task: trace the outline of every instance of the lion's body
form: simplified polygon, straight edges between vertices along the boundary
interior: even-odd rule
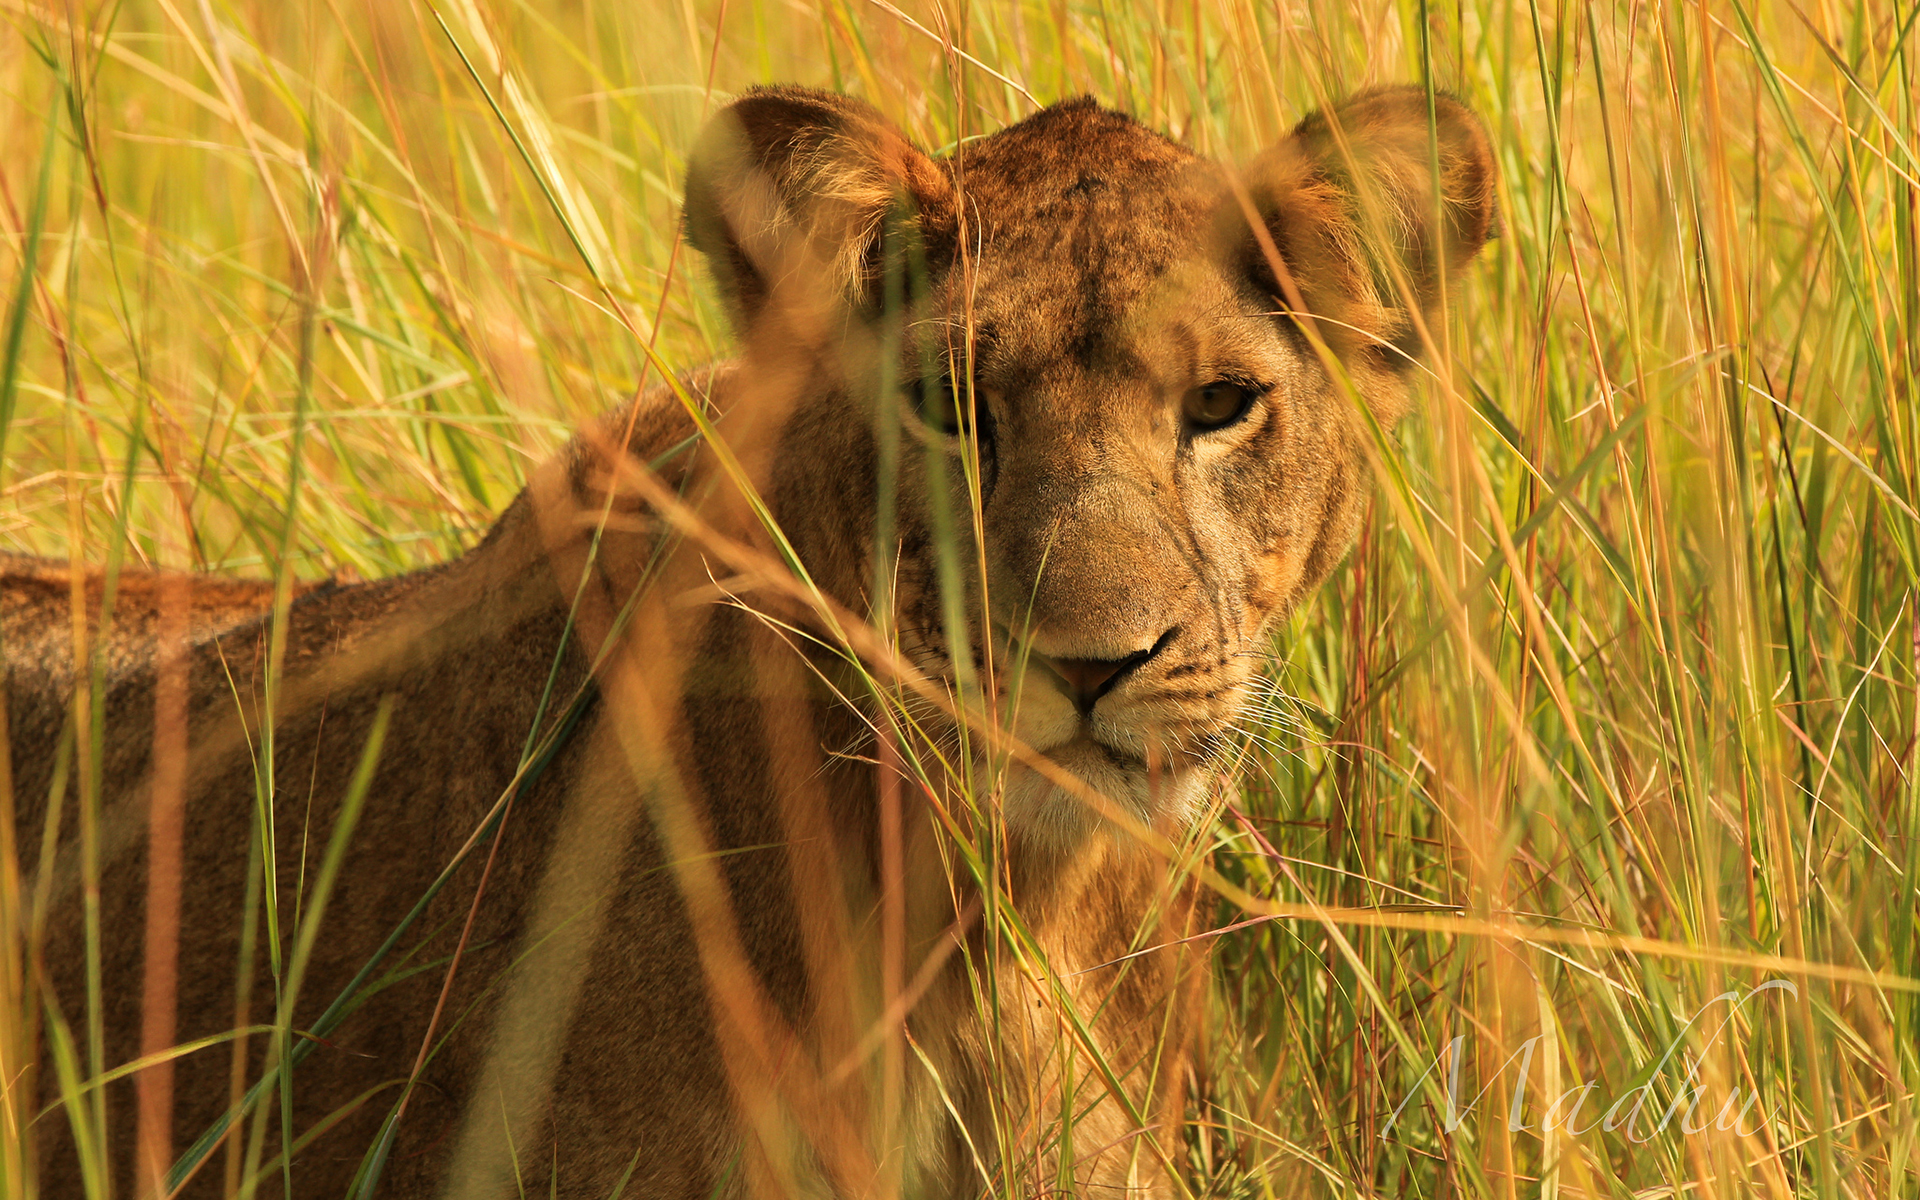
[[[733,142],[704,150],[689,186],[689,233],[715,263],[746,343],[738,364],[687,381],[769,504],[815,591],[775,579],[776,547],[678,399],[657,388],[542,468],[482,544],[452,564],[388,582],[316,589],[288,605],[274,671],[270,589],[252,584],[188,605],[135,578],[136,620],[108,623],[97,856],[104,1061],[117,1066],[142,1053],[149,829],[157,772],[155,629],[189,630],[183,691],[189,716],[175,1043],[274,1018],[264,920],[241,929],[270,749],[278,938],[290,952],[371,734],[386,719],[384,746],[302,976],[290,1028],[308,1029],[502,802],[501,834],[478,843],[375,975],[398,975],[326,1035],[292,1075],[295,1135],[345,1113],[294,1160],[299,1195],[341,1196],[426,1044],[379,1194],[491,1197],[524,1191],[645,1196],[1031,1193],[1067,1180],[1089,1195],[1168,1191],[1199,980],[1196,892],[1176,863],[1115,830],[1058,780],[1062,772],[1109,796],[1107,817],[1180,845],[1208,791],[1263,634],[1342,554],[1364,509],[1364,423],[1219,238],[1222,185],[1188,152],[1090,104],[1057,107],[966,152],[979,260],[957,266],[953,164],[934,164],[847,100],[776,90],[740,103]],[[875,292],[873,221],[832,208],[911,194],[935,279],[974,274],[977,465],[913,430],[890,460],[874,362],[929,356],[886,335],[840,337],[783,253],[847,265],[837,284]],[[983,691],[951,653],[955,588],[986,602],[965,634],[1020,747],[974,751],[989,804],[962,813],[959,784],[896,774],[855,671],[793,635],[871,611],[933,687],[917,703]],[[4,576],[8,681],[18,829],[37,846],[73,692],[73,640],[58,571],[34,567]],[[23,850],[27,877],[47,880],[46,982],[84,1051],[88,979],[76,783],[59,798],[60,850],[49,864]],[[271,1038],[253,1034],[238,1075],[226,1043],[177,1060],[169,1145],[176,1154],[227,1111],[236,1078],[258,1079]],[[1159,406],[1214,374],[1262,389],[1242,416],[1187,432]],[[940,499],[977,492],[982,572],[939,566]],[[1334,346],[1384,421],[1405,407],[1405,382],[1362,349]],[[51,1196],[80,1194],[63,1112],[46,1118],[41,1173]],[[109,1147],[130,1184],[137,1083],[107,1087]],[[956,730],[938,711],[892,736],[924,760]],[[959,862],[955,838],[988,855],[992,896]],[[259,1166],[279,1153],[279,1106],[268,1104]],[[1045,960],[1017,952],[1004,920],[1015,911]],[[222,1150],[191,1187],[212,1195],[229,1167]],[[766,204],[801,232],[769,249]],[[893,489],[893,538],[874,544],[885,489]],[[1285,178],[1255,197],[1286,205]]]
[[[563,1195],[604,1196],[628,1171],[631,1195],[708,1196],[742,1166],[726,1065],[717,1044],[696,938],[660,839],[634,804],[628,763],[605,697],[587,706],[551,765],[517,801],[444,1012],[456,1035],[423,1072],[381,1190],[391,1196],[433,1195],[457,1153],[472,1174],[512,1170],[505,1130],[536,1136],[541,1177],[555,1161]],[[374,792],[362,811],[292,1023],[307,1029],[471,835],[513,779],[529,729],[551,729],[588,674],[585,651],[561,648],[568,602],[524,501],[468,557],[421,576],[311,593],[290,606],[277,727],[279,911],[289,924],[314,873],[383,697],[396,697]],[[221,610],[232,629],[193,650],[191,688],[195,765],[186,825],[178,1043],[272,1020],[275,993],[259,928],[247,1009],[236,1008],[236,955],[249,862],[271,587],[249,589],[260,608]],[[109,1063],[140,1057],[146,828],[140,810],[153,730],[151,669],[138,665],[110,673],[104,713],[111,737],[102,796],[102,972]],[[775,806],[731,805],[713,811],[711,838],[738,922],[741,947],[779,1015],[804,1030],[815,1002],[785,844],[794,841]],[[305,1131],[376,1086],[406,1079],[439,996],[444,970],[424,970],[376,995],[295,1071],[293,1128]],[[1134,861],[1102,874],[1091,854],[1052,902],[1076,920],[1041,928],[1061,970],[1094,966],[1134,950],[1135,924],[1160,879]],[[684,749],[711,797],[770,795],[762,694],[750,689],[687,696]],[[990,1038],[965,990],[946,985],[924,998],[919,1041],[942,1061],[957,1104],[980,1103]],[[44,827],[51,755],[31,752],[65,717],[51,692],[12,679],[18,824],[30,837]],[[47,964],[67,1020],[83,1030],[85,983],[78,868],[71,842],[55,873]],[[873,775],[864,765],[828,764],[816,755],[793,770],[828,803],[833,837],[849,859],[871,856]],[[230,1102],[231,1050],[223,1044],[179,1059],[173,1081],[175,1152],[219,1119]],[[394,1094],[387,1091],[296,1161],[301,1195],[342,1195]],[[534,999],[515,1025],[525,1042],[506,1094],[540,1095],[547,1113],[521,1114],[494,1098],[469,1134],[467,1104],[492,1057],[484,1031],[513,994]],[[426,911],[402,946],[411,967],[453,954],[484,863],[483,850]],[[743,654],[756,622],[724,607],[712,613],[707,664]],[[927,1177],[960,1176],[968,1169],[937,1112],[927,1111]],[[68,1137],[55,1125],[42,1149],[49,1195],[76,1194]],[[847,745],[856,733],[836,704],[805,703],[814,745]],[[128,1081],[109,1087],[108,1129],[131,1142],[135,1088]],[[544,948],[521,966],[524,991],[501,986],[504,964],[523,951],[530,924],[541,926]],[[1131,1035],[1153,1034],[1167,988],[1147,985]],[[1099,1145],[1127,1132],[1098,1113],[1082,1133]],[[108,640],[137,664],[144,622]],[[247,1080],[258,1078],[268,1038],[249,1038]],[[216,1155],[193,1194],[218,1188],[226,1160]],[[557,654],[560,662],[545,723],[535,720]],[[1159,1040],[1120,1037],[1117,1046],[1138,1057]],[[847,939],[850,957],[874,940],[872,928]],[[915,877],[945,880],[936,863],[918,862]],[[556,1076],[551,1096],[527,1077]],[[851,871],[877,882],[877,861]],[[230,719],[238,696],[248,731]],[[24,575],[3,581],[19,596]]]

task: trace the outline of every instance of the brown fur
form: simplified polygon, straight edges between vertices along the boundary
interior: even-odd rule
[[[86,617],[85,644],[77,644],[72,619],[74,596],[70,563],[0,553],[0,633],[9,671],[44,673],[45,678],[14,685],[21,691],[51,695],[69,690],[76,653],[90,657],[95,647],[105,652],[100,665],[108,676],[120,675],[152,657],[158,630],[162,591],[175,582],[180,586],[188,638],[196,645],[235,626],[258,619],[272,607],[275,584],[270,580],[217,578],[212,576],[128,570],[118,574],[107,637],[102,637],[107,578],[103,572],[83,572],[80,610]],[[330,580],[319,583],[291,583],[290,599],[337,586]]]
[[[1315,335],[1386,424],[1406,409],[1405,355],[1445,285],[1494,229],[1491,156],[1472,115],[1442,96],[1434,144],[1422,92],[1376,91],[1309,121],[1238,180],[1116,113],[1074,100],[933,161],[858,101],[795,89],[754,91],[718,120],[689,167],[687,231],[712,264],[744,343],[737,362],[684,382],[770,507],[817,594],[793,585],[726,461],[664,390],[608,417],[538,473],[480,547],[449,565],[391,581],[315,591],[292,603],[272,710],[278,900],[284,941],[380,711],[392,714],[384,749],[292,1015],[309,1025],[512,786],[530,730],[547,731],[590,680],[598,699],[406,939],[408,973],[370,998],[294,1072],[296,1132],[389,1085],[296,1156],[296,1192],[340,1196],[419,1053],[456,948],[465,946],[382,1180],[382,1195],[499,1196],[525,1190],[638,1196],[968,1194],[1040,1192],[1067,1176],[1087,1195],[1170,1193],[1201,961],[1183,945],[1201,910],[1182,872],[1120,830],[1147,826],[1178,845],[1204,803],[1266,632],[1343,554],[1365,509],[1364,419],[1333,384]],[[235,955],[269,694],[261,621],[211,602],[194,617],[178,1039],[271,1019],[275,995],[259,949],[243,1018],[236,1013]],[[154,675],[145,633],[111,654],[101,827],[104,1017],[110,1066],[138,1055]],[[12,749],[24,842],[48,820],[49,743],[71,681],[9,673]],[[66,838],[46,871],[45,984],[67,1021],[85,1029],[80,855]],[[960,736],[943,695],[999,712],[1016,745],[973,730],[985,809],[938,776],[901,778],[879,723],[924,762]],[[177,1152],[227,1106],[232,1052],[216,1047],[176,1064],[172,1142]],[[6,645],[54,645],[67,620],[56,573],[7,576],[8,601]],[[945,439],[912,416],[916,379],[970,360],[975,428]],[[1220,378],[1264,389],[1243,420],[1212,431],[1182,424],[1183,395]],[[882,681],[902,688],[886,638],[932,687],[900,694],[918,724],[904,727],[829,646],[846,634]],[[1049,969],[1024,963],[953,840],[972,840]],[[48,1194],[79,1194],[62,1112],[40,1123]],[[109,1142],[130,1184],[134,1084],[108,1087]],[[876,547],[882,446],[899,431],[893,538]],[[937,555],[942,497],[965,545],[947,604]],[[1099,1073],[1061,1007],[1076,1011],[1114,1078]],[[1105,813],[1057,785],[1060,771],[1110,798]],[[1113,678],[1097,698],[1070,682],[1098,666]],[[217,1157],[188,1190],[217,1192],[226,1159]],[[240,1044],[252,1079],[267,1049],[258,1035]],[[264,1126],[264,1162],[278,1152],[278,1110]],[[846,631],[871,614],[882,638]]]

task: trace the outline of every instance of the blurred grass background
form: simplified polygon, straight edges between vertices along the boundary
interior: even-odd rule
[[[1212,155],[1248,156],[1309,110],[1367,83],[1432,80],[1482,112],[1500,150],[1505,227],[1450,306],[1445,353],[1351,562],[1277,637],[1274,697],[1255,714],[1241,797],[1216,831],[1215,867],[1262,897],[1378,910],[1379,921],[1267,921],[1221,937],[1186,1186],[1203,1196],[1869,1196],[1920,1195],[1920,782],[1917,777],[1920,551],[1920,4],[1904,0],[1371,4],[1081,0],[895,6],[882,0],[446,0],[0,2],[0,550],[235,573],[376,578],[457,555],[575,424],[631,395],[647,357],[630,328],[678,368],[727,353],[720,310],[676,232],[683,157],[705,115],[752,82],[794,81],[862,95],[935,150],[1085,91]],[[1648,1115],[1701,1088],[1694,1127],[1586,1127],[1650,1078]],[[1449,1131],[1443,1085],[1457,1044],[1462,1103],[1491,1084],[1465,1122]],[[30,1099],[7,1093],[0,1153],[15,1155]],[[1594,1083],[1576,1119],[1542,1128],[1552,1097]],[[1692,1023],[1712,997],[1791,980]],[[1506,1120],[1527,1045],[1524,1129]],[[1728,1094],[1756,1098],[1739,1121],[1714,1123]]]

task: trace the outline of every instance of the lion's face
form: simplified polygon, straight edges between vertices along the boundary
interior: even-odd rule
[[[903,430],[894,601],[901,646],[921,670],[977,701],[988,694],[1017,739],[1145,821],[1186,815],[1202,793],[1259,671],[1264,633],[1347,549],[1364,509],[1364,405],[1385,424],[1403,411],[1414,317],[1489,233],[1493,198],[1483,135],[1456,104],[1442,111],[1443,222],[1437,234],[1421,230],[1434,211],[1424,94],[1376,93],[1336,112],[1337,137],[1317,117],[1235,179],[1123,116],[1080,102],[1054,107],[935,164],[848,100],[771,91],[741,102],[746,173],[719,228],[697,207],[709,179],[690,182],[689,230],[715,258],[748,332],[795,267],[772,270],[738,213],[756,185],[779,197],[772,210],[810,232],[815,259],[842,271],[856,311],[892,370],[867,373],[848,390],[880,393],[870,415]],[[1017,759],[1008,773],[1003,807],[1011,827],[1049,841],[1072,841],[1095,824],[1089,809]],[[860,205],[906,193],[929,285],[911,302],[879,303],[904,256]],[[1364,249],[1365,227],[1393,230],[1383,253]]]
[[[1144,820],[1191,807],[1249,692],[1266,626],[1300,590],[1317,546],[1346,544],[1359,509],[1346,400],[1332,391],[1311,347],[1256,288],[1217,229],[1228,193],[1211,167],[1120,116],[1084,107],[1061,110],[966,155],[967,186],[981,216],[971,270],[951,272],[934,304],[956,337],[952,362],[966,361],[966,305],[972,305],[972,426],[976,426],[985,601],[970,608],[990,615],[998,706],[1017,737]],[[902,569],[902,638],[923,669],[953,678],[938,589],[925,559]],[[1070,835],[1088,811],[1017,760],[1010,769],[1005,812],[1015,827]],[[967,497],[956,444],[947,495]],[[978,616],[971,631],[978,675],[987,666]],[[950,425],[943,383],[930,424]],[[921,359],[947,360],[944,338]]]

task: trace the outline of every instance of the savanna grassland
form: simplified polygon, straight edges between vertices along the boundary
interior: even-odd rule
[[[705,116],[754,82],[792,81],[861,95],[935,151],[1084,92],[1229,162],[1280,138],[1302,114],[1368,83],[1430,82],[1480,111],[1498,149],[1504,233],[1471,269],[1435,332],[1416,415],[1384,449],[1373,515],[1348,563],[1275,638],[1271,688],[1247,718],[1239,794],[1219,810],[1206,860],[1223,881],[1194,1125],[1176,1139],[1180,1187],[1202,1196],[1886,1197],[1920,1192],[1920,254],[1920,4],[1912,0],[1372,4],[1085,0],[889,4],[884,0],[305,0],[0,0],[0,549],[131,570],[156,566],[291,581],[381,578],[466,550],[568,431],[659,377],[727,354],[725,318],[677,222],[686,155]],[[30,1191],[22,1130],[34,1120],[92,1122],[102,1062],[83,1000],[48,1010],[35,987],[35,890],[14,849],[46,831],[18,826],[0,775],[0,1195]],[[24,1085],[43,1021],[60,1026],[68,1104],[45,1113]],[[256,1161],[228,1178],[278,1195],[282,1170]],[[84,744],[68,809],[86,804]]]

